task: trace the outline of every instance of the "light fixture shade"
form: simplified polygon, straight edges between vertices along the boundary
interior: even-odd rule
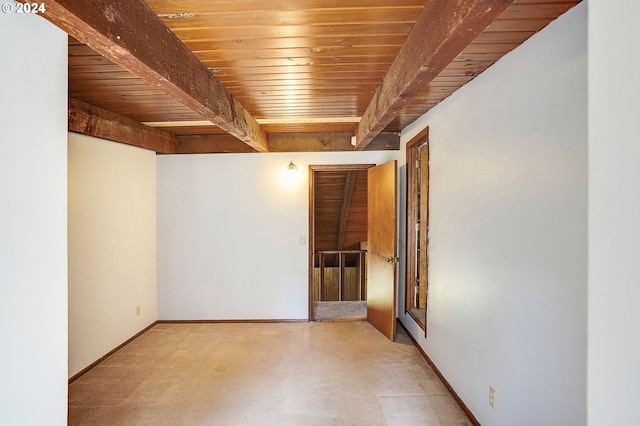
[[[297,166],[291,161],[287,167],[287,171],[290,172],[296,172],[297,170]]]

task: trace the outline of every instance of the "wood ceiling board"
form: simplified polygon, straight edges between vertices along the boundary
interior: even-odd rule
[[[93,57],[97,56],[101,58],[105,61],[112,62],[105,58],[104,58],[88,46],[80,43],[76,40],[69,37],[68,46],[68,57],[69,61],[70,61],[76,58],[89,57]]]
[[[477,43],[481,44],[494,43],[514,43],[518,45],[532,36],[536,33],[533,31],[513,31],[493,32],[489,32],[485,30],[476,38],[472,44]]]
[[[218,50],[204,50],[194,51],[194,53],[204,64],[213,64],[217,61],[233,61],[259,59],[259,60],[276,59],[286,59],[290,61],[294,60],[298,63],[321,63],[330,60],[334,61],[349,58],[362,58],[361,62],[365,63],[370,61],[364,59],[373,57],[386,58],[385,62],[391,62],[399,50],[400,46],[396,45],[379,45],[375,46],[365,45],[360,46],[347,46],[303,48],[298,47],[292,48],[248,49]],[[75,57],[86,61],[88,57],[87,56]]]
[[[265,49],[300,49],[310,53],[322,53],[332,49],[367,46],[396,46],[400,48],[404,41],[407,33],[381,33],[374,38],[365,35],[357,34],[345,36],[336,36],[332,34],[322,35],[291,37],[278,37],[272,38],[266,37],[242,39],[230,38],[220,38],[204,40],[187,40],[185,35],[182,40],[188,48],[197,54],[202,51],[218,52],[233,51],[253,51]]]
[[[174,103],[169,100],[165,102],[158,102],[157,100],[143,101],[138,101],[133,97],[129,99],[105,99],[101,97],[79,97],[75,96],[74,92],[70,92],[71,96],[79,98],[88,103],[141,122],[154,121],[178,120],[183,121],[197,119],[201,119],[201,116],[195,116],[191,110],[178,103]]]
[[[290,11],[314,9],[336,9],[364,7],[361,1],[357,0],[305,0],[287,1],[279,0],[267,2],[263,0],[215,0],[216,9],[232,12],[249,11],[253,11],[257,10],[262,11]],[[186,11],[206,13],[211,10],[207,3],[200,0],[177,0],[173,1],[163,0],[146,0],[147,4],[158,13],[163,14],[170,14],[181,13]],[[368,4],[374,4],[380,7],[384,6],[391,7],[420,7],[424,5],[424,0],[377,0]]]
[[[250,98],[246,98],[246,103],[254,110],[257,116],[286,116],[290,115],[313,116],[320,116],[315,112],[320,111],[328,112],[332,115],[351,116],[360,116],[368,102],[368,97],[353,98],[351,97],[338,97],[324,96],[306,97],[300,96],[292,100],[254,100]],[[270,112],[265,113],[266,109]]]
[[[378,76],[380,79],[384,74],[387,68],[382,64],[367,64],[366,68],[353,70],[355,69],[347,64],[337,63],[321,65],[317,63],[314,67],[306,66],[283,66],[261,67],[257,69],[246,67],[222,68],[212,69],[211,71],[219,77],[220,81],[231,78],[240,78],[240,76],[246,76],[250,78],[255,75],[288,75],[295,79],[300,74],[306,77],[309,76],[327,77],[338,76],[352,77],[360,75],[373,77]]]
[[[111,99],[122,99],[135,96],[136,100],[143,102],[146,101],[151,100],[155,102],[161,102],[165,100],[171,100],[171,98],[167,99],[166,95],[159,93],[151,87],[147,86],[139,86],[101,87],[87,87],[83,88],[76,86],[73,88],[74,97],[92,96],[106,100]]]
[[[277,134],[282,133],[296,134],[293,138],[299,138],[299,133],[310,135],[315,133],[320,134],[342,134],[341,138],[350,145],[351,136],[357,124],[356,122],[344,123],[346,122],[325,122],[321,123],[284,123],[262,124],[262,127],[266,130],[269,135],[270,141],[270,151],[274,137],[277,139]],[[223,130],[216,126],[199,124],[200,125],[188,125],[180,126],[178,121],[173,125],[168,122],[159,124],[153,123],[142,123],[152,127],[156,127],[175,135],[213,135],[226,134]]]
[[[344,69],[349,69],[356,73],[359,66],[363,66],[371,69],[388,68],[394,58],[393,54],[388,56],[348,57],[303,57],[264,59],[249,59],[227,60],[221,58],[213,60],[203,60],[203,64],[212,69],[219,69],[223,71],[226,69],[245,68],[249,68],[254,69],[254,72],[259,72],[262,68],[266,68],[266,71],[272,71],[268,68],[307,68],[312,71],[317,67],[321,69],[324,67],[334,67],[337,63]]]
[[[224,29],[206,28],[207,34],[180,29],[190,26],[203,16],[179,18],[167,23],[207,66],[215,70],[220,81],[230,85],[230,78],[237,84],[229,87],[243,104],[258,116],[267,116],[287,114],[304,114],[315,116],[330,108],[333,113],[354,115],[360,112],[399,47],[398,34],[407,34],[410,26],[398,26],[396,22],[411,23],[422,7],[422,1],[412,3],[413,10],[398,8],[398,2],[386,2],[391,8],[368,7],[346,8],[342,2],[340,9],[324,9],[324,2],[310,2],[307,9],[296,3],[296,11],[283,10],[279,4],[272,13],[257,12],[251,6],[241,11],[228,10],[213,24]],[[334,72],[344,70],[350,78],[362,74],[362,66],[374,72],[368,83],[358,82],[356,86],[338,88],[335,83],[329,88],[311,84],[300,88],[291,87],[291,74],[305,72],[311,79],[324,77],[325,68],[330,70],[334,77],[343,78]],[[254,75],[267,74],[271,80],[278,79],[283,85],[257,88],[255,84],[243,85],[243,79],[236,77],[245,73],[246,68],[250,70],[250,80]],[[393,25],[383,28],[384,24],[372,26],[376,33],[363,32],[362,21],[385,23],[391,21]],[[313,130],[344,130],[344,125],[331,127],[314,125]],[[230,34],[228,30],[235,25],[242,25],[242,34]],[[272,36],[283,37],[282,43],[266,44],[264,40],[273,41]],[[346,39],[355,35],[360,43],[354,47]],[[213,44],[217,40],[223,42],[227,51]],[[287,126],[289,131],[300,130],[299,126]],[[387,34],[395,40],[392,44],[385,39]],[[347,97],[340,99],[340,94],[349,92]],[[193,12],[181,6],[181,12]],[[206,37],[213,42],[206,46]],[[336,67],[336,62],[341,62],[341,68]],[[246,23],[259,22],[256,26]],[[198,13],[208,11],[201,8]]]
[[[521,32],[538,32],[550,22],[550,19],[544,19],[539,19],[526,20],[520,19],[503,19],[497,20],[486,29],[487,32],[512,32],[516,31]]]
[[[81,66],[89,66],[93,65],[100,66],[111,65],[111,66],[115,65],[113,62],[97,54],[92,55],[85,55],[79,56],[69,55],[68,60],[68,64],[70,67]],[[113,67],[113,70],[118,71],[122,68],[115,66],[117,67]],[[108,69],[104,69],[104,71],[109,71]]]
[[[72,65],[68,68],[70,73],[86,74],[97,73],[114,73],[123,71],[122,67],[110,61],[104,63],[96,63],[84,65]],[[70,59],[70,63],[74,61]]]
[[[132,90],[148,90],[153,88],[142,80],[135,78],[117,78],[109,79],[111,78],[81,79],[75,78],[73,81],[73,86],[72,90],[93,89],[117,90],[121,89]]]
[[[318,98],[322,99],[333,98],[338,99],[343,98],[347,98],[351,99],[365,96],[370,98],[373,91],[366,88],[345,86],[336,88],[331,86],[302,88],[291,84],[290,86],[267,90],[260,89],[260,98],[257,102],[264,103],[275,102],[280,103],[290,103],[294,97],[297,102],[311,101]]]
[[[114,72],[83,73],[75,71],[69,70],[69,81],[82,81],[97,80],[101,81],[108,80],[123,80],[124,83],[127,80],[133,80],[143,82],[143,84],[148,84],[148,83],[136,76],[130,73],[123,69],[120,70],[122,71]],[[136,84],[134,81],[132,84]]]
[[[297,115],[311,117],[318,117],[329,114],[333,116],[337,115],[342,116],[360,116],[367,104],[367,99],[347,97],[343,97],[332,99],[331,95],[320,98],[320,96],[306,98],[302,97],[281,101],[277,101],[262,100],[250,98],[243,99],[250,105],[257,117],[269,117],[292,116]],[[266,114],[264,110],[270,110]]]
[[[304,72],[321,73],[329,71],[333,72],[350,70],[352,72],[357,72],[360,67],[373,71],[387,70],[393,59],[393,56],[381,57],[372,56],[369,59],[365,58],[318,58],[314,60],[313,58],[291,58],[269,59],[246,59],[226,61],[222,59],[212,61],[206,60],[202,62],[211,70],[217,74],[227,71],[245,68],[250,70],[255,74],[291,73]]]
[[[576,3],[575,1],[569,2],[517,2],[515,1],[500,17],[501,20],[506,19],[506,20],[513,19],[521,20],[540,19],[553,20],[573,7]]]
[[[332,115],[353,116],[360,116],[366,105],[366,101],[362,101],[356,104],[354,101],[346,101],[340,102],[335,99],[333,103],[328,101],[319,104],[313,105],[297,104],[293,102],[289,105],[273,104],[251,103],[251,107],[255,114],[260,117],[297,115],[306,116],[320,116],[319,109],[324,112],[328,112]]]
[[[199,120],[203,118],[173,98],[135,75],[101,56],[92,49],[85,45],[80,45],[78,41],[69,36],[70,48],[82,48],[83,56],[69,56],[69,91],[70,97],[79,99],[117,114],[140,121],[162,121],[167,119],[180,120]],[[79,65],[87,62],[91,61],[91,65]],[[93,60],[100,57],[99,61]]]
[[[504,55],[505,53],[509,52],[520,45],[520,42],[502,43],[484,43],[474,42],[464,49],[461,55],[453,62],[459,61],[459,58],[469,54],[500,54]]]
[[[372,90],[368,88],[371,85],[354,85],[344,84],[333,86],[329,84],[325,85],[320,85],[306,84],[299,86],[268,86],[261,88],[256,88],[259,92],[260,96],[265,98],[265,100],[289,100],[294,96],[297,98],[319,96],[332,96],[341,97],[348,93],[359,96],[366,95],[371,96]],[[243,88],[237,88],[238,92]]]
[[[169,127],[162,127],[161,129],[169,133],[176,135],[226,135],[226,132],[219,128],[215,126],[200,126],[196,127],[190,126],[185,127],[175,126]]]
[[[327,37],[338,38],[354,36],[369,37],[384,37],[388,35],[407,35],[414,24],[406,21],[406,23],[379,23],[373,26],[367,23],[347,24],[332,26],[310,26],[300,25],[278,26],[267,26],[253,25],[248,32],[247,26],[230,27],[222,29],[218,28],[185,29],[175,28],[174,33],[179,36],[183,43],[188,44],[193,41],[226,40],[275,39],[283,37]]]
[[[288,87],[294,87],[302,89],[325,88],[339,87],[348,88],[369,87],[380,82],[379,78],[368,76],[364,76],[360,78],[352,74],[342,76],[338,75],[334,76],[328,75],[315,78],[302,74],[297,74],[287,79],[284,75],[271,74],[267,75],[261,75],[257,74],[247,78],[238,79],[234,80],[230,79],[224,81],[225,86],[231,90],[236,89],[240,90],[247,89],[266,91],[275,90],[284,90]]]
[[[242,27],[250,36],[252,28],[259,26],[260,27],[318,26],[327,28],[327,31],[340,25],[399,23],[414,23],[422,9],[422,5],[414,7],[367,7],[328,9],[317,8],[291,11],[283,10],[255,10],[235,11],[221,10],[216,6],[215,11],[210,2],[207,12],[194,12],[183,8],[184,16],[173,18],[168,17],[163,14],[159,15],[165,24],[173,31],[177,33],[181,30],[186,31],[203,28],[223,30],[227,28]]]

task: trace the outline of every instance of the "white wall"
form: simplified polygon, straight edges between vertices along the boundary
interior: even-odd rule
[[[585,425],[586,416],[587,229],[587,79],[586,4],[581,3],[402,132],[404,144],[427,125],[430,129],[430,210],[428,339],[407,315],[401,318],[482,425]],[[496,409],[491,409],[488,403],[489,386],[496,390]]]
[[[640,15],[640,3],[632,0],[623,1],[589,0],[589,340],[589,399],[589,425],[638,425],[638,411],[640,375],[640,310],[637,305],[640,298],[640,166],[640,140],[637,123],[639,113],[640,85],[636,76],[640,63],[640,52],[637,47],[640,31],[637,20]]]
[[[38,16],[0,13],[0,141],[0,334],[3,343],[0,352],[0,425],[66,425],[67,403],[67,203],[66,171],[67,163],[66,125],[67,87],[67,36]]]
[[[75,374],[152,323],[157,319],[156,251],[156,154],[152,151],[81,135],[69,133],[69,325],[69,376]],[[140,316],[135,312],[139,304]]]
[[[300,235],[308,236],[308,164],[382,163],[395,158],[397,152],[350,152],[343,153],[245,154],[158,156],[158,299],[159,319],[307,319],[308,312],[308,244],[300,244]],[[297,164],[300,180],[290,183],[282,177],[290,160]]]

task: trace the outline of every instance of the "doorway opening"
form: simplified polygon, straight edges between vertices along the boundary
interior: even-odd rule
[[[366,293],[366,259],[368,224],[368,171],[374,164],[353,164],[349,165],[309,165],[309,204],[309,321],[340,320],[367,320]]]

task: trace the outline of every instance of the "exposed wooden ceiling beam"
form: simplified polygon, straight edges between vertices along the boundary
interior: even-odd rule
[[[42,15],[58,27],[107,58],[178,100],[191,109],[256,150],[263,152],[268,150],[266,134],[254,118],[229,92],[142,0],[52,0],[46,2],[46,11]]]
[[[182,135],[175,137],[176,143],[176,154],[190,154],[213,153],[251,153],[257,151],[231,135]]]
[[[336,250],[342,250],[343,248],[349,214],[351,206],[352,197],[355,186],[356,173],[352,171],[347,171],[345,177],[345,182],[343,192],[340,214],[338,231],[337,246]]]
[[[336,151],[353,151],[354,147],[351,143],[352,133],[337,132],[339,133],[273,133],[269,134],[269,152],[313,152]],[[387,150],[399,150],[400,144],[400,138],[398,133],[390,132],[381,132],[366,148],[367,151]]]
[[[353,151],[354,147],[351,144],[352,133],[336,132],[327,132],[323,133],[275,133],[269,134],[269,152],[318,152]],[[176,136],[176,153],[181,154],[214,153],[234,153],[257,152],[252,148],[247,146],[231,135],[186,135]],[[366,151],[393,150],[399,150],[400,141],[399,134],[391,132],[382,132],[366,147]]]
[[[68,109],[68,130],[77,133],[149,149],[160,153],[171,154],[176,152],[176,144],[172,135],[162,130],[146,126],[136,121],[89,104],[76,99],[70,99]]]
[[[410,33],[363,115],[356,133],[356,150],[363,150],[396,116],[410,102],[470,43],[514,1],[512,0],[428,0]]]

